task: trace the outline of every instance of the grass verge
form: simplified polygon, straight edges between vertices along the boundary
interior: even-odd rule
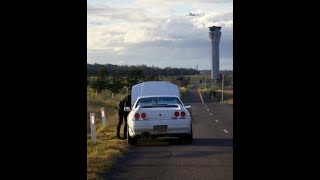
[[[224,98],[224,103],[227,104],[233,104],[233,90],[229,89],[228,90],[224,90],[224,94],[223,92]],[[198,93],[199,91],[202,95],[204,101],[207,102],[211,102],[211,89],[203,90],[205,89],[198,89]],[[214,97],[213,101],[215,102],[219,102],[221,101],[222,91],[219,89],[214,89]]]
[[[95,94],[92,89],[88,89],[87,100],[87,179],[97,179],[103,173],[111,170],[114,165],[117,159],[124,156],[128,150],[128,143],[124,140],[118,140],[116,137],[116,127],[118,122],[117,111],[117,105],[120,99],[126,95],[124,94],[119,94],[112,96],[110,92],[103,92],[99,95]],[[97,140],[96,145],[92,143],[90,131],[89,116],[90,113],[95,113],[96,125],[96,134]],[[101,107],[104,107],[107,120],[107,126],[103,127],[101,119],[100,110]],[[123,124],[121,128],[121,133],[123,133]],[[123,136],[123,134],[120,135]]]

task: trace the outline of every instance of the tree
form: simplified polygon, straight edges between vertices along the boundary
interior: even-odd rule
[[[100,94],[102,90],[106,89],[108,86],[107,82],[106,82],[105,78],[107,75],[107,73],[106,68],[102,67],[102,68],[97,69],[97,78],[95,78],[91,84],[91,88],[92,88],[97,91],[96,92]]]
[[[111,92],[116,93],[120,93],[118,92],[122,91],[123,87],[125,86],[124,81],[124,77],[125,73],[122,71],[118,71],[116,74],[112,75],[112,83],[109,83],[107,86],[107,90],[108,88]]]
[[[96,93],[99,93],[100,94],[102,90],[106,89],[108,85],[107,84],[105,80],[97,79],[95,80],[91,83],[91,88],[92,88],[98,92]]]
[[[105,67],[100,67],[102,68],[97,69],[97,76],[100,80],[104,80],[107,75],[108,75],[107,71]]]
[[[142,70],[138,69],[133,69],[128,72],[127,81],[127,85],[131,87],[132,86],[138,83],[139,81],[144,79],[145,78],[143,74],[142,75]]]

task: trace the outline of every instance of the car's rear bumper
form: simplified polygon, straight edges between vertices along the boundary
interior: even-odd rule
[[[146,134],[148,134],[153,137],[166,137],[164,136],[175,137],[184,136],[188,134],[191,134],[191,125],[176,127],[168,125],[168,127],[167,131],[156,131],[153,129],[153,125],[152,127],[137,127],[129,128],[129,135],[132,137],[141,137],[145,135]]]
[[[138,139],[146,138],[150,138],[154,139],[152,138],[165,137],[163,138],[172,137],[179,137],[177,138],[183,137],[187,137],[185,136],[190,135],[189,133],[185,133],[171,134],[147,134],[141,133],[143,134],[133,136]]]
[[[140,136],[145,133],[147,133],[154,136],[176,136],[188,134],[191,134],[191,120],[192,119],[189,118],[185,119],[163,119],[139,121],[133,121],[132,125],[128,124],[129,130],[129,135],[132,137],[136,137]],[[164,126],[162,125],[167,126],[167,130],[165,131],[158,131],[154,129],[154,126]]]

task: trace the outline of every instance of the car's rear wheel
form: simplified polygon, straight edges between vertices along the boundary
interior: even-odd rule
[[[184,140],[185,140],[185,143],[190,144],[192,144],[193,140],[193,135],[192,124],[191,126],[191,133],[190,134],[186,136]]]
[[[133,137],[133,139],[129,134],[129,128],[128,126],[127,133],[127,140],[128,144],[132,145],[136,145],[137,143],[137,138]]]

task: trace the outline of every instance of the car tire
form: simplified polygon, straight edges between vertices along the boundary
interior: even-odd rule
[[[129,134],[129,128],[128,126],[127,133],[127,140],[128,144],[132,145],[136,145],[137,143],[137,138],[133,137],[133,139]]]
[[[192,124],[191,126],[191,134],[187,135],[185,138],[185,142],[188,144],[192,144],[193,140],[193,135]]]

